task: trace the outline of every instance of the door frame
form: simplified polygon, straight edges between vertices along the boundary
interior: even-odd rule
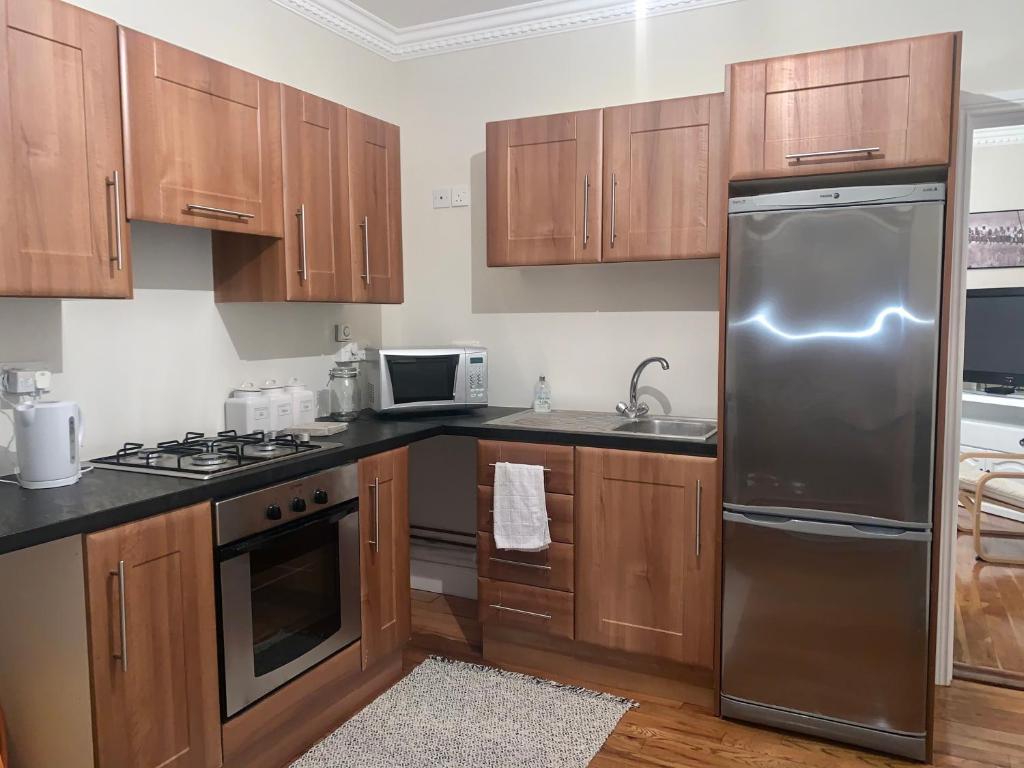
[[[963,385],[962,378],[966,275],[967,226],[970,209],[970,187],[975,129],[998,127],[1024,124],[1024,90],[984,95],[961,92],[953,212],[954,219],[950,296],[951,337],[955,342],[948,345],[945,374],[951,385],[946,389],[944,442],[941,534],[937,618],[935,683],[948,686],[952,682],[954,647],[956,550],[961,406]]]

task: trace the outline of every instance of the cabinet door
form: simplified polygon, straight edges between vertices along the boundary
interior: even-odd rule
[[[722,93],[604,109],[604,199],[602,261],[664,260],[718,256],[722,181]]]
[[[487,266],[519,266],[597,262],[601,257],[601,159],[602,125],[601,109],[581,112],[487,123]]]
[[[956,34],[943,34],[731,65],[729,72],[732,134],[730,146],[730,178],[737,179],[856,171],[886,168],[949,164],[950,155],[950,130],[952,95],[958,46]]]
[[[85,560],[96,763],[107,768],[213,768],[221,764],[217,647],[212,552],[211,508],[206,503],[85,536]]]
[[[410,636],[411,600],[409,560],[408,484],[408,448],[394,450],[359,460],[362,596],[362,634],[363,668],[402,648]]]
[[[349,269],[344,272],[341,291],[348,301],[375,303],[401,303],[404,299],[402,249],[399,127],[348,109],[348,124],[351,254]]]
[[[578,448],[576,634],[579,640],[619,650],[661,657],[708,668],[714,665],[714,604],[717,528],[715,509],[715,459],[586,448]]]
[[[120,33],[129,217],[227,231],[282,236],[282,191],[280,85],[134,31],[121,28]]]
[[[54,0],[0,0],[0,15],[5,23],[0,40],[0,195],[0,296],[131,297],[129,230],[124,214],[122,144],[116,47],[117,29],[113,21]]]

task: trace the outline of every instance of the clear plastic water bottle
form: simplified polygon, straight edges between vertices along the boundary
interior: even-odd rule
[[[533,403],[533,410],[537,413],[551,413],[551,390],[550,386],[546,380],[546,376],[541,375],[535,387],[535,395]]]

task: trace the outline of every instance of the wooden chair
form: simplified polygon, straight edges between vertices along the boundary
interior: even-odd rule
[[[983,544],[981,524],[982,504],[986,502],[1024,514],[1024,472],[997,471],[993,472],[982,470],[967,463],[972,459],[1024,460],[1024,454],[995,452],[969,452],[960,454],[959,501],[971,518],[975,554],[978,559],[994,564],[1009,565],[1024,565],[1024,557],[997,556],[986,551]],[[1008,537],[1020,537],[1010,533]]]

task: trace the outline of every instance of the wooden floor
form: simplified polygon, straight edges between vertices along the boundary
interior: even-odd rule
[[[641,705],[625,715],[591,764],[592,768],[722,768],[730,765],[745,768],[892,768],[919,764],[843,747],[835,744],[722,720],[696,709],[632,695]],[[1024,692],[956,680],[952,687],[939,689],[936,707],[936,765],[951,768],[1024,768]],[[430,653],[448,647],[447,655],[481,662],[474,601],[413,592],[413,632],[415,645],[406,652],[405,667],[411,669]],[[561,682],[578,683],[568,675],[557,677]]]
[[[954,659],[957,676],[998,682],[1024,688],[1024,567],[1003,566],[986,563],[975,559],[971,534],[960,533],[958,537],[956,559],[956,602]],[[1024,552],[1024,539],[997,538],[986,536],[985,545],[988,550],[1021,556]],[[1024,532],[1024,525],[986,516],[984,525],[994,530]]]

